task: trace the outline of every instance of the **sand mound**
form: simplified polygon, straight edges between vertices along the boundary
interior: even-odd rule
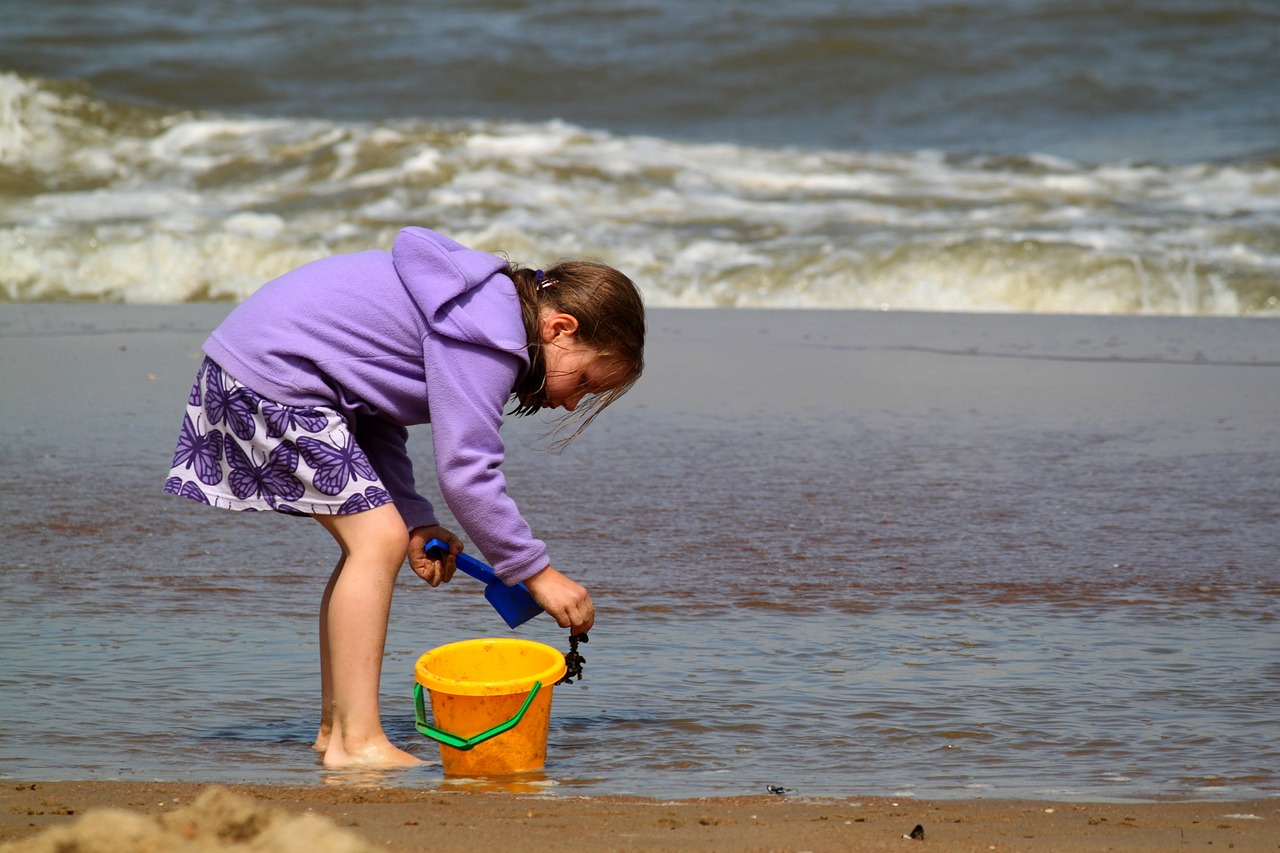
[[[295,816],[217,787],[210,787],[190,805],[159,816],[151,817],[119,809],[92,809],[73,824],[53,828],[33,838],[0,846],[0,853],[177,853],[227,853],[233,851],[260,853],[369,853],[377,848],[316,814]]]

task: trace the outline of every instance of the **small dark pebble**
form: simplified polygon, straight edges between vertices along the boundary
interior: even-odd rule
[[[915,840],[924,840],[925,834],[924,829],[922,825],[916,825],[914,829],[910,833],[908,837]]]
[[[583,666],[586,658],[578,652],[578,644],[590,642],[587,633],[571,634],[569,652],[565,655],[566,669],[565,675],[555,684],[572,684],[575,679],[582,680],[583,676]]]

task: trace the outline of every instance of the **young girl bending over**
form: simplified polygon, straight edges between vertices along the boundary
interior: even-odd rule
[[[268,283],[234,309],[206,341],[165,490],[199,502],[236,510],[269,510],[314,518],[335,538],[341,552],[320,604],[321,718],[316,745],[327,767],[395,767],[419,761],[391,744],[382,730],[378,703],[380,672],[394,580],[407,555],[413,571],[434,587],[451,579],[463,543],[439,524],[430,502],[416,492],[406,444],[407,426],[430,422],[440,492],[465,532],[506,584],[523,583],[558,624],[576,634],[591,629],[595,611],[587,590],[557,570],[506,492],[500,427],[508,401],[519,415],[560,407],[581,417],[581,428],[634,384],[642,371],[645,322],[640,293],[625,275],[600,263],[562,262],[544,271],[515,268],[500,257],[472,250],[427,229],[401,230],[390,252],[369,251],[315,261]],[[450,544],[444,560],[430,560],[422,549],[434,537]]]

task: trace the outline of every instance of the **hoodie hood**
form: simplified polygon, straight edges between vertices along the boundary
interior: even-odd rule
[[[395,269],[414,301],[421,308],[429,330],[453,339],[512,353],[527,363],[527,333],[524,327],[520,303],[513,283],[506,273],[510,263],[497,256],[471,249],[436,232],[420,227],[402,229],[393,244],[392,258]]]

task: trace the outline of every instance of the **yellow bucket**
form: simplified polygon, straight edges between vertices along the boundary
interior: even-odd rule
[[[422,655],[416,663],[415,702],[419,732],[440,742],[442,763],[446,775],[477,776],[513,773],[541,769],[545,762],[553,685],[566,673],[564,654],[545,644],[513,638],[489,638],[461,641],[441,646]],[[423,689],[429,692],[434,725],[426,724]]]

